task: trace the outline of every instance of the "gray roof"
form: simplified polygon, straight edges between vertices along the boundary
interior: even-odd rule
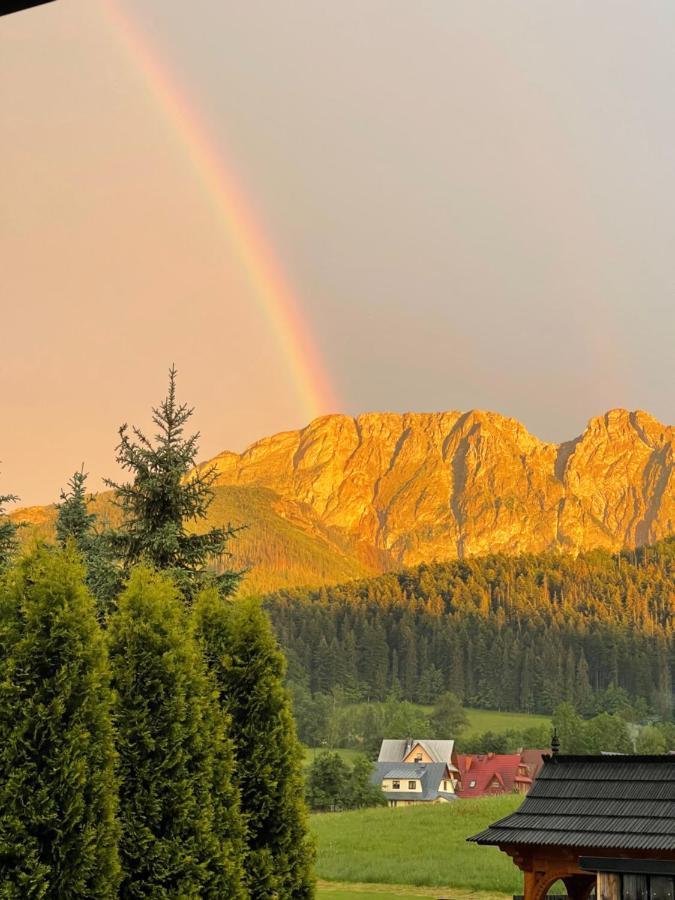
[[[385,791],[385,796],[389,799],[428,801],[436,799],[440,796],[449,799],[456,799],[455,794],[450,792],[439,791],[446,771],[445,763],[416,764],[412,763],[402,764],[392,767],[391,762],[378,762],[371,776],[371,781],[374,785],[381,786],[383,779],[388,778],[398,779],[402,781],[413,780],[421,780],[422,792],[410,792],[401,790]]]
[[[389,770],[382,776],[383,778],[398,779],[420,779],[424,774],[425,767],[417,764],[401,764]]]
[[[382,741],[378,762],[401,762],[416,744],[420,744],[435,763],[449,762],[454,748],[454,740],[446,740],[408,739],[398,740],[386,739]]]
[[[675,851],[675,759],[671,756],[568,756],[545,757],[544,766],[524,802],[516,812],[469,839],[480,844],[517,845],[523,844],[552,845],[591,848],[646,849]]]

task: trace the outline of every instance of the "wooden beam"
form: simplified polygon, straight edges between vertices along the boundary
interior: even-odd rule
[[[671,859],[653,859],[635,858],[589,857],[581,856],[580,861],[581,868],[588,871],[599,871],[621,873],[667,875],[675,875],[675,862]]]
[[[597,900],[620,900],[621,887],[620,876],[613,873],[597,872],[596,891]]]

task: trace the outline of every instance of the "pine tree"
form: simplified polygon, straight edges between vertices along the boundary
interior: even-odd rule
[[[0,859],[0,896],[19,898],[116,898],[120,875],[117,845],[119,830],[116,820],[117,794],[108,661],[102,633],[96,619],[93,599],[84,587],[82,566],[69,555],[41,548],[11,571],[0,589]]]
[[[99,602],[99,611],[106,611],[110,604],[121,589],[122,583],[121,572],[116,562],[107,531],[97,532],[95,528],[97,517],[87,509],[86,484],[87,475],[83,468],[74,473],[68,483],[68,490],[62,490],[60,494],[61,503],[57,505],[56,533],[57,541],[64,549],[71,541],[82,556],[86,569],[86,584]]]
[[[0,572],[7,568],[18,547],[17,534],[20,525],[9,519],[5,511],[5,505],[9,503],[14,503],[19,499],[16,495],[10,494],[5,495],[0,495]]]
[[[119,484],[107,478],[106,483],[115,490],[117,504],[123,512],[123,525],[112,535],[114,546],[126,569],[143,560],[159,570],[169,570],[187,600],[191,599],[200,588],[213,580],[223,595],[233,592],[242,574],[227,570],[217,576],[208,572],[208,565],[225,557],[227,543],[237,529],[230,528],[213,528],[203,533],[188,532],[187,525],[205,519],[213,497],[212,487],[217,475],[215,467],[203,469],[196,467],[198,432],[186,438],[183,429],[195,411],[176,399],[176,369],[171,367],[167,397],[153,412],[153,421],[158,430],[154,444],[139,428],[133,427],[130,434],[127,424],[120,427],[116,459],[122,469],[132,474],[132,481]]]
[[[227,721],[215,700],[215,685],[207,670],[180,595],[169,579],[147,568],[136,568],[120,597],[108,629],[113,682],[117,697],[116,714],[120,768],[121,856],[125,874],[120,893],[121,898],[164,897],[244,898],[241,881],[243,842],[237,792],[233,785],[232,748],[226,734]]]
[[[59,544],[64,547],[69,540],[73,540],[80,551],[84,549],[93,529],[96,516],[88,511],[86,495],[86,483],[87,475],[82,468],[75,472],[68,482],[68,490],[61,490],[60,495],[61,503],[57,505],[57,517],[55,525],[56,536]]]
[[[583,649],[580,653],[577,667],[576,682],[574,691],[568,699],[575,701],[575,705],[582,715],[586,716],[591,714],[594,710],[594,700],[589,678],[589,667]]]
[[[283,684],[285,661],[278,648],[266,615],[255,601],[225,602],[214,589],[202,593],[197,599],[194,612],[205,654],[218,683],[226,710],[231,715],[242,807],[248,827],[247,879],[251,897],[260,900],[275,897],[281,900],[302,900],[313,896],[312,860],[313,848],[308,833],[301,772],[303,753],[296,736],[289,698]]]

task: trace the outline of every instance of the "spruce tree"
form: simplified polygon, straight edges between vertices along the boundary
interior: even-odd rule
[[[251,897],[256,899],[301,900],[314,896],[312,869],[313,847],[307,831],[306,811],[303,799],[302,749],[297,739],[288,696],[283,684],[285,660],[277,645],[266,615],[256,601],[225,601],[212,588],[197,597],[194,614],[207,659],[219,685],[223,702],[232,719],[231,732],[237,760],[237,774],[242,806],[248,827],[247,881]]]
[[[18,564],[4,579],[0,591],[0,896],[16,898],[116,898],[120,872],[117,850],[118,826],[116,819],[117,793],[108,662],[103,637],[96,619],[93,599],[84,586],[82,565],[70,555],[42,548]]]
[[[68,490],[61,490],[60,495],[61,502],[57,506],[57,516],[55,527],[57,541],[64,547],[69,540],[73,540],[80,551],[84,549],[92,533],[96,516],[88,511],[86,493],[86,483],[87,475],[83,468],[75,472],[68,482]]]
[[[17,534],[20,525],[9,519],[5,511],[5,505],[9,503],[14,503],[19,499],[16,495],[10,494],[5,495],[0,495],[0,572],[7,568],[18,547]]]
[[[99,602],[99,611],[104,612],[120,590],[122,581],[120,568],[116,563],[108,532],[96,530],[97,515],[89,512],[86,493],[86,482],[87,476],[83,468],[74,473],[68,483],[68,489],[61,491],[60,502],[57,506],[57,517],[55,526],[57,541],[63,548],[72,542],[84,560],[86,571],[86,584]]]
[[[118,607],[110,619],[108,632],[113,680],[117,700],[115,709],[120,763],[120,816],[122,827],[120,850],[125,875],[119,896],[126,898],[243,898],[241,857],[244,849],[238,794],[232,782],[232,748],[226,734],[227,722],[216,701],[217,693],[177,589],[168,578],[147,568],[136,568],[118,599]]]
[[[157,569],[169,571],[186,599],[191,599],[198,590],[210,581],[215,581],[222,595],[232,592],[239,581],[240,573],[226,571],[217,576],[209,572],[208,566],[226,556],[227,543],[236,530],[232,528],[212,528],[203,533],[188,532],[187,525],[205,519],[213,497],[212,487],[217,474],[214,467],[200,469],[196,467],[198,433],[185,437],[184,430],[194,410],[176,400],[176,369],[171,367],[167,397],[153,412],[153,421],[157,428],[154,444],[139,428],[133,427],[130,432],[126,424],[120,427],[116,459],[121,468],[132,475],[132,481],[119,484],[107,478],[106,482],[115,492],[115,501],[123,512],[123,524],[112,536],[117,553],[127,568],[143,560]]]

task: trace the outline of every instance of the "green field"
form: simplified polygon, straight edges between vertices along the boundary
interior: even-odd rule
[[[348,765],[352,766],[356,758],[363,755],[362,751],[355,749],[336,748],[329,751],[337,753]],[[329,748],[317,748],[304,746],[304,766],[309,767],[312,763],[317,755],[327,750]]]
[[[322,900],[395,900],[419,900],[419,897],[424,896],[417,893],[411,893],[409,888],[404,888],[394,891],[372,891],[364,890],[360,887],[347,885],[335,886],[328,884],[318,887],[318,897]]]
[[[413,806],[398,809],[382,808],[312,815],[311,822],[318,848],[317,875],[322,880],[358,884],[446,886],[476,891],[510,894],[522,892],[522,878],[510,859],[495,848],[480,847],[466,842],[467,837],[478,832],[494,821],[511,813],[523,801],[520,796],[506,795],[501,797],[459,801],[447,804]],[[321,896],[327,900],[337,900],[341,897],[358,897],[341,886]]]
[[[461,737],[467,737],[483,733],[487,731],[502,732],[509,730],[523,730],[541,725],[550,726],[551,721],[549,716],[531,714],[515,712],[505,712],[468,708],[466,710],[470,725]]]
[[[448,887],[441,887],[429,888],[400,885],[354,884],[342,883],[320,882],[318,886],[318,900],[415,900],[445,897],[455,900],[511,900],[508,895],[492,892],[466,891]]]

